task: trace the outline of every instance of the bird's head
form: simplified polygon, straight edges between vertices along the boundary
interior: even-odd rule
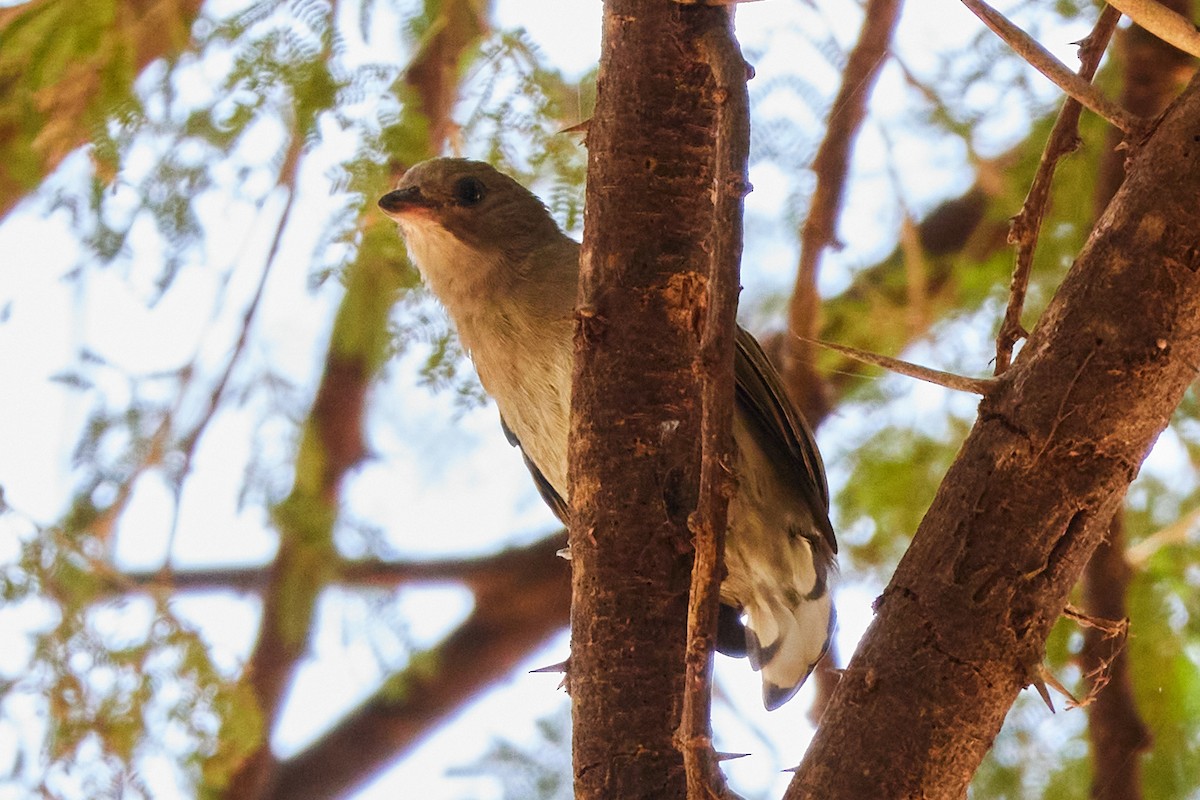
[[[498,261],[512,267],[519,267],[538,249],[562,234],[542,202],[522,185],[485,163],[466,159],[436,158],[415,165],[406,172],[395,190],[383,196],[378,203],[382,210],[399,224],[414,260],[426,275],[441,268],[441,261],[461,262],[468,253],[490,264]]]

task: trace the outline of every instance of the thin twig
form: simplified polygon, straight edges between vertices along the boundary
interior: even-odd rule
[[[926,367],[902,360],[848,346],[812,338],[811,342],[849,357],[860,362],[881,367],[890,371],[950,389],[985,396],[998,384],[995,378],[972,378]]]
[[[1108,4],[1130,17],[1133,22],[1165,42],[1193,56],[1200,58],[1200,34],[1193,23],[1183,16],[1153,0],[1108,0]]]
[[[749,105],[746,67],[730,26],[710,29],[698,40],[700,54],[711,70],[716,111],[714,158],[714,200],[708,282],[708,308],[697,365],[703,380],[702,393],[700,500],[690,522],[695,550],[688,611],[685,685],[682,714],[677,738],[686,771],[688,800],[704,800],[736,797],[725,784],[712,743],[710,718],[711,714],[712,657],[718,618],[720,584],[724,573],[723,550],[731,483],[734,334],[739,287],[738,270],[741,258],[743,199],[748,190],[747,167],[749,148]]]
[[[1127,112],[1105,96],[1089,82],[1072,71],[1031,37],[999,12],[981,0],[960,0],[963,4],[977,16],[1021,57],[1070,96],[1126,133],[1139,135],[1145,126],[1145,121]]]
[[[1077,148],[1079,143],[1078,124],[1082,108],[1079,102],[1072,97],[1065,101],[1048,138],[1037,170],[1020,213],[1013,219],[1008,241],[1016,247],[1016,262],[1010,287],[1010,297],[997,339],[995,374],[999,375],[1009,368],[1015,343],[1028,334],[1020,323],[1036,246],[1049,199],[1055,170],[1060,159]],[[1120,18],[1120,13],[1110,6],[1105,6],[1093,30],[1079,45],[1080,70],[1077,78],[1090,82]]]

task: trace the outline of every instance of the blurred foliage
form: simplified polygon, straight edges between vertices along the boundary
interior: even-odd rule
[[[47,214],[65,210],[78,237],[78,266],[67,275],[85,296],[103,270],[113,268],[149,309],[165,301],[187,271],[218,270],[219,299],[247,272],[265,283],[279,246],[268,249],[265,260],[214,258],[212,247],[225,239],[201,210],[207,196],[257,215],[277,212],[281,195],[333,206],[307,257],[310,291],[363,278],[355,264],[389,265],[400,295],[349,288],[363,303],[383,303],[387,347],[372,345],[375,308],[351,308],[337,331],[342,352],[372,351],[377,366],[415,346],[425,349],[424,381],[436,390],[451,389],[471,404],[480,401],[477,383],[442,316],[425,299],[393,224],[372,210],[400,166],[426,158],[429,136],[403,79],[402,60],[364,61],[356,51],[382,7],[409,20],[399,45],[413,49],[424,27],[407,3],[362,3],[358,30],[344,30],[335,4],[313,0],[251,2],[224,17],[172,18],[184,26],[169,58],[133,69],[138,37],[162,36],[170,30],[130,27],[129,9],[115,2],[87,10],[47,1],[5,10],[0,27],[0,132],[0,144],[56,150],[56,162],[13,156],[4,165],[28,191]],[[167,590],[140,600],[114,599],[130,592],[110,560],[113,538],[136,490],[159,480],[173,493],[177,513],[196,449],[213,419],[228,408],[251,414],[265,446],[252,448],[238,502],[262,508],[276,505],[287,484],[289,449],[278,446],[312,398],[260,359],[246,357],[246,330],[215,366],[200,343],[195,358],[165,372],[139,373],[83,344],[75,364],[53,378],[90,406],[74,452],[73,496],[58,526],[24,525],[22,555],[4,571],[4,599],[9,609],[37,609],[56,621],[24,628],[32,648],[18,672],[0,676],[0,709],[33,702],[45,724],[40,736],[29,735],[1,783],[54,797],[153,797],[138,774],[147,758],[174,764],[184,794],[218,792],[263,735],[263,722],[247,686],[215,668],[203,638],[172,614]],[[576,81],[551,68],[522,32],[499,32],[485,42],[468,83],[470,107],[460,135],[511,165],[533,140],[542,154],[523,163],[522,177],[549,185],[552,210],[567,226],[580,227],[584,161],[577,145],[557,132],[591,113],[595,76]],[[331,140],[348,136],[358,144],[327,168],[324,186],[303,179],[305,161],[323,162]],[[71,177],[47,177],[48,168],[90,139],[89,161]],[[127,632],[114,621],[147,604],[142,629]],[[90,136],[62,138],[72,121]],[[259,301],[251,298],[243,323],[250,327]],[[288,222],[289,198],[278,226]]]
[[[125,584],[105,558],[102,545],[90,536],[69,528],[42,530],[28,539],[19,561],[6,567],[0,578],[0,597],[7,608],[39,621],[30,632],[35,641],[25,660],[0,686],[0,706],[8,713],[31,701],[46,705],[44,751],[21,753],[8,779],[42,796],[152,798],[155,794],[138,775],[146,759],[165,759],[177,767],[184,782],[217,786],[261,735],[262,723],[253,701],[213,666],[204,641],[172,612],[167,595],[112,600]]]
[[[81,298],[113,278],[151,309],[191,290],[190,276],[213,275],[212,335],[164,370],[135,369],[82,342],[75,363],[54,376],[82,408],[62,516],[55,525],[36,524],[5,508],[2,523],[21,532],[20,550],[0,581],[5,607],[27,618],[23,660],[0,673],[0,725],[18,729],[32,714],[44,727],[24,735],[0,786],[53,797],[151,796],[138,766],[149,760],[171,764],[184,794],[216,794],[260,736],[265,724],[239,677],[217,667],[205,641],[173,608],[167,590],[130,593],[112,559],[122,518],[140,488],[161,483],[176,506],[162,533],[169,553],[179,508],[205,431],[236,413],[248,421],[236,506],[264,517],[287,491],[312,387],[281,367],[255,336],[256,299],[240,288],[297,268],[327,329],[333,304],[317,304],[364,279],[354,265],[383,265],[389,272],[334,343],[416,375],[388,375],[452,397],[459,411],[481,403],[479,386],[443,316],[422,290],[393,225],[373,209],[400,169],[426,157],[430,131],[402,67],[435,27],[434,3],[364,0],[349,8],[323,0],[262,0],[223,13],[160,0],[138,15],[119,0],[37,0],[0,10],[0,196],[22,199],[37,213],[69,215],[80,257],[69,277]],[[973,169],[983,199],[977,233],[959,249],[925,255],[926,305],[916,310],[902,250],[838,260],[844,283],[826,302],[824,336],[879,353],[918,349],[939,367],[986,375],[1014,257],[1001,239],[1006,220],[1018,211],[1039,159],[1057,100],[1019,60],[983,28],[960,47],[923,63],[913,43],[897,42],[891,85],[904,91],[902,111],[873,112],[866,129],[886,129],[887,160],[902,162],[904,141],[933,143],[961,179]],[[1158,532],[1200,505],[1200,397],[1190,391],[1163,438],[1167,455],[1147,467],[1128,497],[1127,533],[1132,548],[1146,547],[1130,596],[1130,651],[1137,700],[1156,740],[1144,763],[1146,797],[1183,798],[1200,792],[1200,542],[1193,530],[1166,540]],[[971,423],[971,414],[949,401],[931,409],[904,381],[863,378],[858,372],[839,383],[841,418],[863,420],[833,471],[848,476],[835,490],[845,577],[878,588],[900,558]],[[581,230],[585,157],[578,135],[561,132],[591,117],[596,75],[570,76],[557,69],[522,30],[489,32],[462,68],[452,148],[496,163],[533,187],[568,231]],[[835,31],[824,6],[796,4],[797,22],[745,51],[763,74],[750,85],[755,113],[752,160],[788,177],[786,197],[776,218],[750,221],[791,244],[814,183],[809,168],[849,41]],[[973,798],[1084,798],[1090,773],[1083,711],[1050,712],[1029,692],[1021,697],[971,789]],[[1060,164],[1031,279],[1024,322],[1033,325],[1086,237],[1105,132],[1095,116],[1083,115],[1081,148]],[[539,721],[533,739],[501,741],[460,775],[494,777],[504,798],[569,797],[569,723],[562,715]],[[877,155],[852,176],[890,212],[842,226],[851,247],[864,229],[892,243],[905,213],[922,218],[927,210],[908,198],[922,165],[903,164],[882,176]],[[1094,4],[1080,0],[1006,8],[1033,31],[1094,17]],[[1080,636],[1075,624],[1061,620],[1047,646],[1047,666],[1074,688]],[[384,537],[347,508],[339,531],[369,551],[385,550]],[[294,231],[288,210],[300,204],[323,209],[319,231]],[[250,233],[226,229],[238,217],[259,220],[275,244],[252,248]],[[787,300],[747,297],[776,328]],[[379,610],[390,638],[408,635],[389,598]],[[416,647],[388,645],[387,670],[402,671]],[[1110,63],[1098,81],[1112,87],[1120,78]],[[846,369],[833,355],[822,355],[826,368]]]
[[[570,705],[564,702],[555,713],[535,721],[533,735],[523,742],[504,740],[494,742],[485,753],[472,763],[455,770],[450,775],[465,777],[488,777],[500,784],[501,794],[497,795],[502,800],[571,800],[574,796],[571,763],[571,728]]]

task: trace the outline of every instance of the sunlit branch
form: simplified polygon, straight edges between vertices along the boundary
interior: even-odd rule
[[[1140,134],[1144,127],[1145,121],[1130,114],[1107,98],[1089,82],[1070,70],[1060,61],[1025,32],[989,5],[981,0],[960,0],[963,4],[977,16],[1021,57],[1070,96],[1123,131],[1130,134]]]
[[[1154,0],[1108,0],[1108,4],[1125,14],[1138,25],[1169,44],[1193,56],[1200,58],[1200,33],[1190,20]]]
[[[743,198],[748,191],[747,166],[750,138],[746,64],[728,25],[708,29],[699,41],[699,51],[712,73],[711,101],[716,107],[713,192],[712,249],[708,267],[708,305],[697,366],[703,378],[702,395],[700,498],[690,523],[695,550],[688,607],[685,691],[678,740],[687,773],[688,798],[734,798],[725,783],[711,740],[712,653],[715,641],[721,581],[724,575],[723,553],[731,487],[734,337],[743,237]]]
[[[984,379],[972,378],[926,367],[902,360],[835,343],[813,339],[813,343],[840,353],[860,362],[881,367],[890,371],[950,389],[985,396],[996,386],[996,379]]]

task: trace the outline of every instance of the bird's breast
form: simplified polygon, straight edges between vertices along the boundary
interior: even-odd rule
[[[509,331],[494,331],[489,336],[473,336],[472,357],[484,388],[496,401],[502,417],[519,441],[523,450],[562,497],[567,497],[567,450],[569,426],[572,356],[571,322],[567,319],[539,326],[537,330],[519,330],[511,325]]]

